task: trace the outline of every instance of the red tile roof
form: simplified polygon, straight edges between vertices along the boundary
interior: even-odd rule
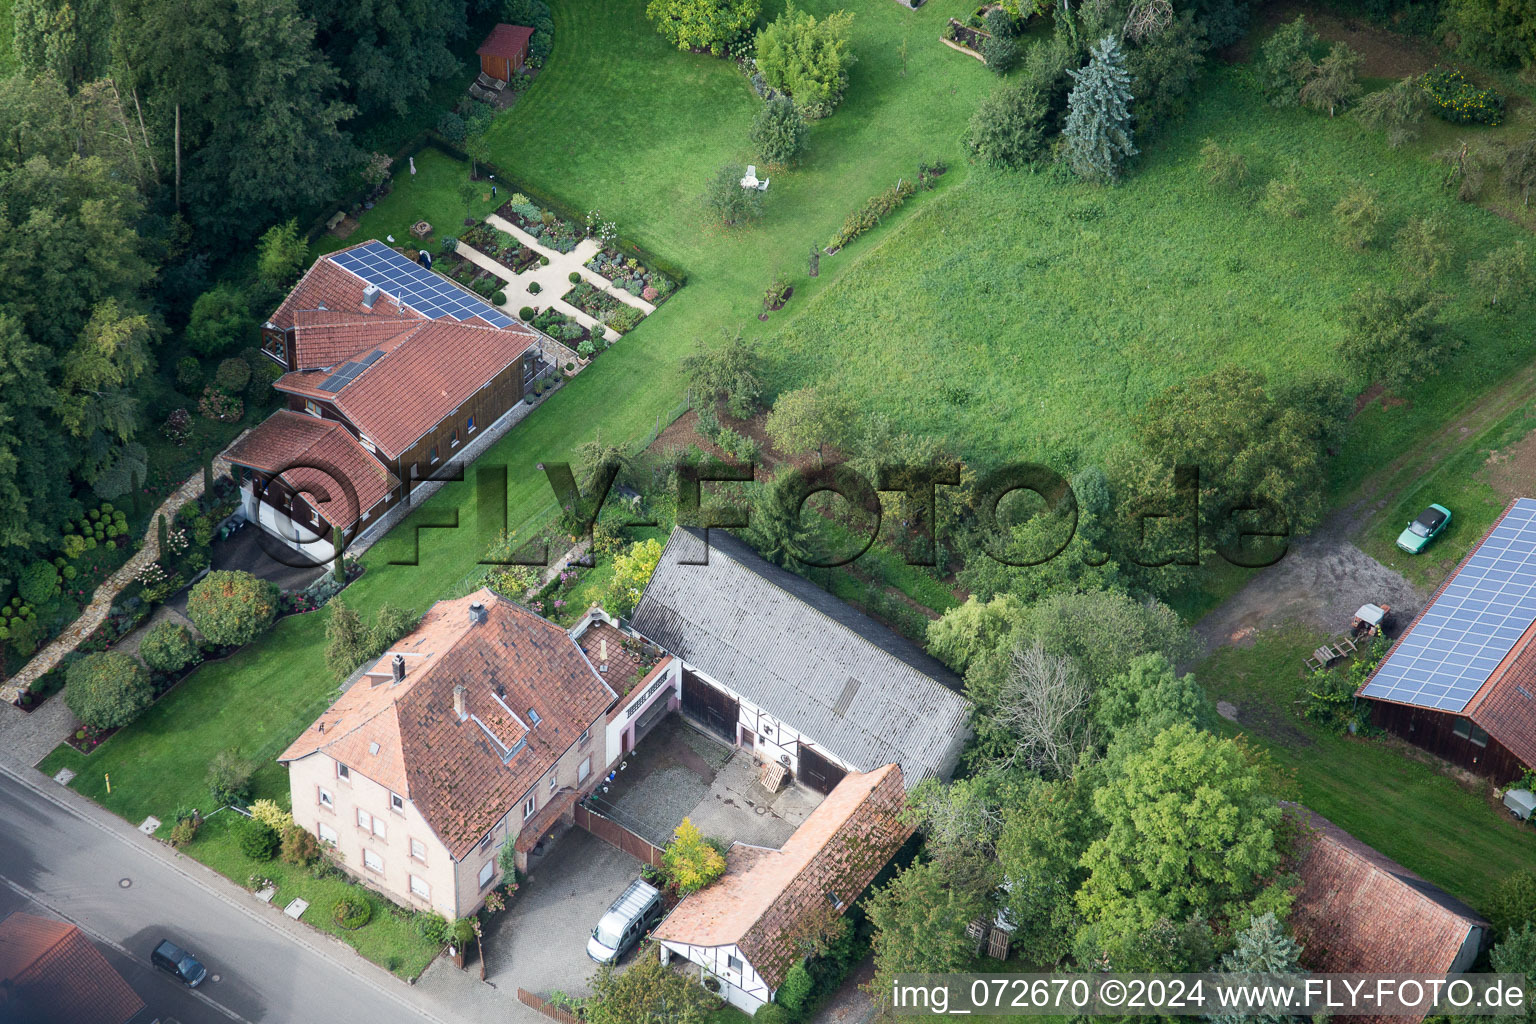
[[[313,507],[335,527],[346,530],[358,521],[360,514],[381,501],[399,482],[374,455],[366,451],[341,423],[287,410],[279,410],[228,449],[225,456],[233,463],[267,474],[281,473],[279,478],[289,487],[303,494]],[[323,493],[328,500],[318,500]]]
[[[477,55],[516,59],[524,54],[534,30],[529,27],[504,24],[497,24],[491,31],[477,50]]]
[[[538,336],[523,326],[499,329],[449,321],[429,321],[420,323],[340,391],[328,392],[318,388],[330,375],[324,371],[285,373],[275,385],[279,390],[333,403],[343,415],[391,459],[397,458],[534,345]]]
[[[392,348],[413,330],[421,325],[424,319],[408,311],[395,316],[338,312],[327,310],[300,310],[295,315],[293,345],[296,366],[305,369],[334,367],[375,350]]]
[[[1536,767],[1536,623],[1528,628],[1470,699],[1460,713],[1407,704],[1427,713],[1440,713],[1469,718],[1528,767]],[[1440,585],[1399,639],[1407,636],[1500,524],[1519,498],[1514,498],[1452,572]],[[1393,654],[1390,650],[1357,691],[1357,695],[1388,703],[1405,703],[1367,695],[1362,692]]]
[[[614,696],[565,630],[485,588],[467,597],[439,603],[277,759],[285,764],[321,751],[412,801],[455,859],[461,858],[532,790],[581,732],[602,719]],[[408,669],[403,683],[394,683],[390,667],[395,653],[403,655]],[[469,607],[476,602],[485,605],[486,622],[473,625]],[[455,689],[463,685],[467,718],[455,714]]]
[[[145,1007],[144,1002],[76,926],[16,911],[0,922],[0,1019],[21,1024],[46,1021],[50,1024],[125,1024]]]
[[[900,814],[905,802],[905,787],[899,766],[891,764],[867,773],[849,773],[804,821],[779,851],[736,843],[728,850],[726,874],[707,888],[685,898],[652,934],[655,939],[708,947],[736,945],[760,976],[776,989],[801,954],[794,945],[795,929],[808,911],[830,905],[829,892],[847,908],[912,834],[912,828],[902,822]]]
[[[1289,918],[1296,940],[1303,945],[1302,964],[1312,971],[1328,973],[1390,973],[1438,975],[1451,971],[1470,934],[1477,928],[1487,935],[1488,924],[1472,909],[1308,809],[1288,803],[1286,812],[1305,827],[1291,868],[1302,880]],[[1406,1023],[1423,1017],[1375,1018]]]

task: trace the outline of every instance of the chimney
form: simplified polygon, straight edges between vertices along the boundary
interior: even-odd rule
[[[456,685],[453,692],[454,702],[454,711],[460,721],[465,721],[468,717],[465,701],[466,689],[463,685]]]
[[[606,636],[600,639],[599,651],[600,669],[601,672],[606,672],[608,667],[607,646]]]
[[[484,624],[487,620],[487,611],[486,607],[483,603],[476,601],[469,606],[470,621],[472,625]]]
[[[371,310],[382,291],[377,285],[369,284],[364,289],[362,300],[364,307]]]
[[[395,654],[392,663],[392,669],[394,682],[398,683],[404,680],[406,673],[405,660],[402,654]]]

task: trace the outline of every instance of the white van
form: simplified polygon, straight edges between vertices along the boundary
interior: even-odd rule
[[[663,910],[661,892],[643,880],[635,879],[603,915],[594,929],[587,945],[587,955],[600,964],[614,963],[657,923]]]

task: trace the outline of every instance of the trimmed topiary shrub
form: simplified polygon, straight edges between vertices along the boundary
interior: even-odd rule
[[[34,606],[46,603],[59,593],[59,574],[56,567],[44,560],[27,565],[19,574],[18,591],[25,604]]]
[[[520,308],[518,318],[525,322],[530,321],[536,316],[536,312],[534,308],[530,306],[525,306]]]
[[[232,395],[241,393],[248,385],[251,375],[250,365],[243,358],[231,357],[221,361],[215,375],[215,383],[219,388]]]
[[[278,590],[274,585],[244,571],[213,571],[193,587],[188,598],[187,615],[208,640],[224,646],[240,646],[250,642],[269,628],[276,616],[278,605]]]
[[[139,653],[144,662],[153,670],[168,673],[176,673],[199,657],[198,648],[190,632],[184,627],[168,619],[150,628],[141,642]]]
[[[501,290],[496,290],[491,297],[493,304],[500,306],[504,305],[507,301],[507,297],[505,292]]]
[[[568,276],[569,283],[576,284],[581,283],[582,275],[576,271],[571,271]]]
[[[541,285],[536,280],[528,284],[527,289],[528,293],[535,295],[541,293]]]
[[[371,918],[372,908],[370,901],[357,894],[348,892],[342,895],[333,907],[333,918],[338,925],[348,930],[355,930],[367,924]]]
[[[238,826],[237,841],[242,853],[253,860],[264,861],[271,860],[277,853],[280,843],[279,835],[268,825],[255,819],[245,819]]]
[[[117,728],[128,724],[140,715],[153,702],[153,693],[148,673],[136,659],[120,652],[101,652],[88,654],[71,664],[66,673],[65,703],[84,724],[97,729]]]

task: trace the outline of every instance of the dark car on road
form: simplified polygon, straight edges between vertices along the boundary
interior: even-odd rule
[[[162,940],[152,953],[151,962],[154,967],[170,974],[191,988],[195,988],[202,983],[207,974],[207,969],[202,963],[185,950],[168,940]]]

